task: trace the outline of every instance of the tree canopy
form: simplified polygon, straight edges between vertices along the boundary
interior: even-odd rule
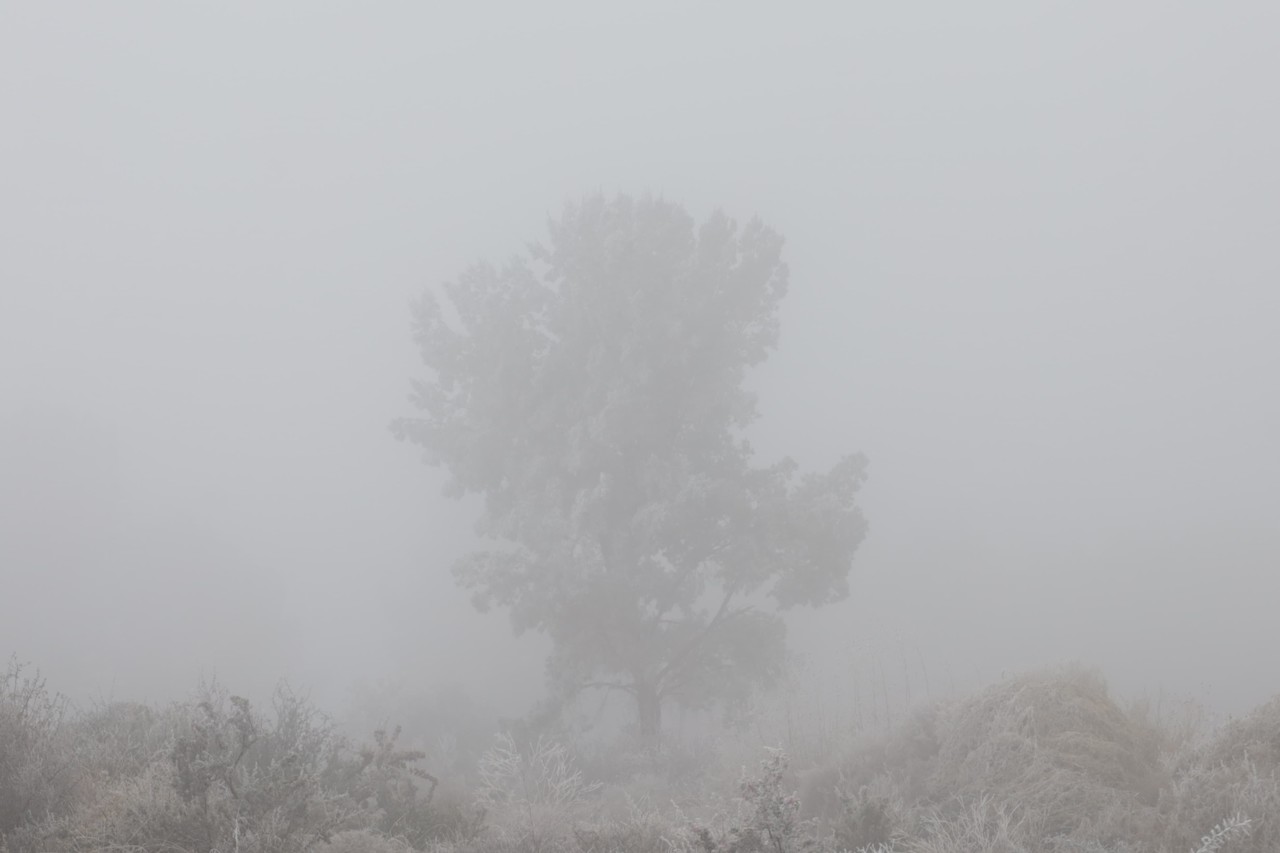
[[[618,688],[635,697],[642,734],[657,737],[664,702],[702,708],[778,677],[786,654],[781,610],[798,605],[822,605],[847,597],[851,561],[867,527],[854,498],[865,477],[865,458],[850,454],[825,473],[800,474],[793,460],[758,466],[743,432],[757,417],[756,397],[743,387],[746,370],[766,359],[778,339],[778,305],[789,287],[781,237],[755,218],[742,226],[719,211],[698,226],[681,206],[661,199],[593,196],[568,206],[549,226],[548,238],[501,266],[477,263],[437,294],[429,291],[413,305],[414,336],[429,374],[412,385],[418,416],[396,420],[395,435],[422,447],[428,462],[448,470],[448,495],[482,495],[485,506],[476,531],[494,546],[466,556],[453,569],[480,609],[507,607],[515,630],[545,632],[553,643],[547,673],[565,694],[593,687]]]

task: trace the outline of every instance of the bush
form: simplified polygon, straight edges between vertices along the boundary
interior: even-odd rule
[[[1155,807],[1169,774],[1160,754],[1163,745],[1182,741],[1139,713],[1125,714],[1109,696],[1105,682],[1093,671],[1068,667],[1014,677],[955,704],[922,707],[887,737],[860,739],[845,759],[809,774],[805,787],[806,813],[822,818],[839,842],[852,848],[887,843],[893,836],[935,837],[948,819],[957,821],[963,836],[987,831],[1002,813],[1022,827],[1035,826],[1045,837],[1113,845],[1129,840],[1152,840],[1162,836]]]
[[[843,809],[839,820],[835,822],[833,829],[834,840],[839,849],[856,850],[890,845],[900,827],[899,809],[887,797],[874,794],[865,786],[855,794],[843,793]]]
[[[483,812],[467,806],[459,795],[437,797],[439,779],[416,766],[425,756],[421,751],[398,749],[397,742],[401,731],[398,727],[389,733],[382,729],[375,731],[372,743],[362,747],[347,770],[348,778],[344,789],[359,803],[370,809],[370,826],[385,836],[402,838],[416,848],[422,848],[431,841],[468,839],[478,835],[483,822]]]
[[[614,781],[603,797],[578,768],[575,753],[545,736],[502,734],[482,757],[474,789],[458,778],[439,780],[422,769],[423,751],[401,747],[399,729],[375,731],[371,742],[357,749],[308,703],[282,686],[265,714],[218,686],[205,687],[193,701],[158,710],[131,703],[102,704],[76,715],[34,675],[11,663],[0,686],[0,814],[5,818],[2,853],[166,853],[189,850],[247,853],[482,853],[989,853],[1262,853],[1280,849],[1280,697],[1203,740],[1190,727],[1115,707],[1099,677],[1079,670],[1059,670],[1012,678],[960,703],[924,708],[885,738],[860,740],[849,756],[808,776],[807,785],[836,798],[818,818],[802,813],[786,754],[771,750],[753,774],[741,773],[734,797],[732,765],[723,745],[639,756],[595,754],[596,771]]]
[[[71,720],[67,727],[68,735],[74,746],[74,756],[82,776],[96,785],[115,782],[140,775],[150,764],[167,758],[175,735],[176,714],[159,712],[147,706],[131,702],[114,702],[95,706]]]
[[[997,803],[985,796],[966,804],[961,810],[944,813],[936,812],[927,816],[923,822],[923,833],[908,843],[906,849],[912,853],[1028,853],[1038,839],[1043,837],[1041,827],[1015,816],[1011,807]]]
[[[785,781],[789,761],[781,749],[769,749],[766,757],[760,762],[759,775],[742,779],[739,786],[740,810],[727,827],[721,829],[695,825],[692,829],[698,848],[706,853],[787,853],[817,846],[809,824],[801,819],[799,798]]]
[[[502,733],[481,759],[479,769],[480,783],[476,802],[493,818],[495,831],[506,840],[515,842],[522,851],[550,850],[567,838],[571,824],[579,817],[586,798],[597,790],[599,785],[585,782],[563,745],[540,736],[522,750],[510,734]]]
[[[630,813],[623,818],[588,827],[576,827],[573,832],[579,853],[671,853],[687,848],[687,833],[676,827],[652,810],[642,809],[632,803]]]
[[[867,796],[886,804],[890,799],[918,803],[930,799],[933,778],[939,769],[938,755],[940,750],[939,719],[943,712],[941,706],[935,703],[920,708],[906,718],[900,726],[884,736],[866,736],[856,739],[850,751],[839,759],[809,772],[803,779],[801,798],[805,815],[843,823],[849,820],[853,800]]]
[[[78,782],[69,739],[64,728],[67,706],[64,698],[49,693],[39,672],[31,672],[12,658],[0,680],[0,841],[25,824],[44,820],[70,811],[75,805]]]
[[[1229,724],[1214,738],[1185,758],[1175,770],[1174,783],[1162,799],[1161,810],[1168,823],[1168,843],[1171,847],[1190,849],[1200,843],[1203,833],[1226,815],[1242,814],[1253,818],[1248,838],[1235,842],[1228,849],[1249,853],[1280,850],[1280,764],[1280,697],[1276,697],[1241,719]]]
[[[283,686],[277,693],[271,718],[260,717],[246,700],[209,685],[192,705],[177,706],[169,715],[168,748],[153,760],[148,760],[146,744],[155,743],[149,715],[135,710],[88,717],[85,731],[101,735],[95,757],[106,757],[96,778],[96,792],[72,813],[33,824],[9,843],[10,850],[31,849],[80,851],[127,847],[134,851],[235,850],[245,853],[301,853],[339,829],[358,822],[362,809],[348,797],[325,790],[324,782],[340,758],[340,745],[321,715]],[[120,740],[143,747],[127,761],[121,755]]]
[[[315,848],[316,853],[411,853],[414,848],[404,839],[385,836],[375,831],[366,829],[344,831],[336,834],[326,842],[322,843]]]

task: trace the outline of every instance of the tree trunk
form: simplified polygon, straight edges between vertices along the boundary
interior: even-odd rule
[[[650,683],[642,681],[636,684],[636,697],[638,706],[639,726],[641,739],[646,748],[656,749],[659,743],[661,731],[661,697],[656,687]]]

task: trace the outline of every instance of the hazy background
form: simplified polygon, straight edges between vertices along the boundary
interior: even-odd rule
[[[388,433],[419,367],[409,336],[408,300],[482,257],[500,259],[538,237],[565,201],[592,190],[664,193],[700,218],[717,205],[742,218],[757,213],[787,237],[792,276],[778,353],[754,377],[764,415],[752,437],[768,459],[788,452],[810,468],[860,449],[872,460],[864,504],[872,530],[856,561],[853,598],[794,625],[794,644],[835,687],[872,661],[924,660],[934,690],[1061,659],[1100,664],[1120,689],[1194,695],[1236,712],[1280,690],[1277,362],[1280,184],[1276,4],[886,4],[793,11],[743,4],[512,4],[464,12],[427,4],[22,4],[0,8],[0,650],[42,666],[52,686],[80,695],[162,699],[186,692],[202,672],[254,692],[287,675],[330,702],[358,678],[458,683],[483,701],[517,714],[541,691],[541,643],[514,641],[504,617],[474,615],[447,568],[468,546],[473,507],[439,497],[440,476]]]

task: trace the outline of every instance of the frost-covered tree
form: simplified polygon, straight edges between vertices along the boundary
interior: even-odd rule
[[[444,288],[444,299],[429,291],[414,306],[415,339],[430,373],[414,385],[413,401],[422,414],[394,422],[395,435],[423,447],[427,461],[449,472],[448,495],[482,495],[485,507],[476,531],[495,546],[463,558],[453,569],[480,609],[507,607],[515,630],[544,631],[554,644],[548,671],[554,685],[568,695],[586,688],[620,689],[635,698],[642,735],[657,738],[665,701],[703,708],[778,676],[786,653],[780,610],[846,598],[851,561],[866,529],[854,497],[865,477],[865,458],[849,455],[824,474],[799,475],[792,460],[758,467],[742,432],[757,416],[755,397],[742,387],[746,369],[764,360],[777,343],[777,307],[788,286],[781,237],[755,219],[741,227],[719,212],[698,227],[680,206],[660,199],[593,196],[567,208],[545,241],[500,267],[479,263]]]

